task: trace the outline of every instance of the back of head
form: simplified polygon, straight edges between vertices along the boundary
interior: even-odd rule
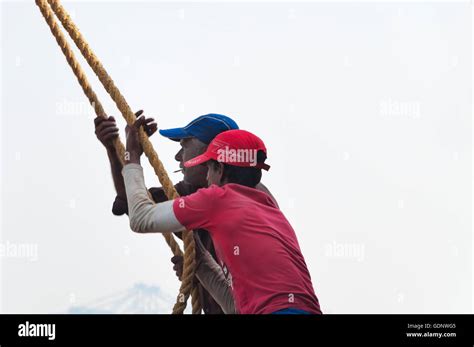
[[[224,168],[223,175],[222,179],[227,183],[233,183],[249,187],[254,188],[260,183],[262,176],[262,169],[254,167],[244,167],[236,166],[224,163]],[[257,163],[263,163],[266,159],[266,154],[261,150],[257,152]],[[213,165],[218,165],[218,161],[213,161]]]

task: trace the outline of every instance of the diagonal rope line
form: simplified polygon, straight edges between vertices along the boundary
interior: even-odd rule
[[[125,99],[87,43],[67,13],[58,0],[36,0],[37,5],[57,42],[60,47],[84,92],[99,117],[107,117],[103,108],[74,55],[68,43],[54,17],[54,13],[74,42],[115,103],[117,107],[129,125],[135,123],[135,116]],[[193,313],[200,313],[201,309],[196,288],[193,289],[193,281],[196,264],[195,259],[194,239],[191,231],[183,231],[184,252],[183,273],[181,286],[177,301],[173,309],[173,313],[179,314],[183,313],[186,307],[188,298],[192,294]],[[144,131],[140,128],[139,135],[144,152],[153,168],[169,200],[179,196],[155,150]],[[165,233],[164,236],[174,255],[183,255],[171,233]],[[124,161],[125,150],[124,146],[118,138],[114,144],[121,161]]]

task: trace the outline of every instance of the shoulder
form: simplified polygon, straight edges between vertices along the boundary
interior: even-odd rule
[[[260,182],[260,183],[257,184],[256,189],[262,192],[263,192],[269,196],[274,204],[279,208],[279,206],[275,198],[271,192],[269,190],[264,184]]]
[[[199,196],[205,198],[213,198],[218,197],[224,194],[227,189],[225,187],[220,187],[216,185],[212,185],[206,188],[201,188],[196,191],[196,193],[189,195],[192,196]]]
[[[201,210],[213,206],[215,200],[222,196],[222,189],[217,186],[209,186],[211,187],[198,189],[196,192],[186,196],[181,196],[175,199],[175,208],[189,208]]]

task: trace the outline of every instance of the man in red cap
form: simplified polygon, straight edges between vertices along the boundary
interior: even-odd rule
[[[207,229],[213,240],[219,261],[235,302],[235,312],[243,314],[295,313],[306,313],[321,314],[319,303],[312,286],[310,275],[300,249],[295,233],[290,224],[269,195],[255,188],[262,176],[261,169],[268,170],[265,145],[258,137],[244,130],[230,130],[217,135],[210,143],[205,153],[185,162],[184,167],[193,167],[199,165],[207,165],[208,171],[207,178],[209,187],[201,189],[190,195],[154,205],[147,195],[140,159],[142,151],[138,138],[138,129],[145,124],[144,118],[139,118],[133,127],[127,126],[127,143],[128,161],[122,172],[124,179],[129,210],[130,224],[132,230],[139,233],[179,231],[203,228]]]
[[[184,169],[184,162],[205,152],[212,139],[220,133],[229,130],[238,129],[237,123],[230,117],[220,114],[211,113],[197,117],[184,127],[159,130],[161,135],[179,143],[180,149],[175,156],[175,160],[178,161],[184,178],[174,186],[180,196],[190,195],[199,189],[207,186],[207,167],[199,166]],[[216,258],[215,250],[211,239],[207,231],[203,229],[194,230],[195,242],[202,241],[203,252],[197,254],[196,259],[200,265],[197,269],[196,277],[200,280],[194,282],[198,288],[200,300],[204,313],[209,314],[218,314],[232,312],[233,308],[229,299],[223,299],[218,304],[204,287],[211,283],[216,287],[223,281],[215,266],[210,262],[208,256],[201,259],[200,255],[210,253],[215,260]],[[98,117],[94,120],[97,137],[106,149],[110,161],[113,180],[117,194],[112,209],[113,214],[118,215],[128,214],[127,199],[122,174],[122,165],[113,143],[118,136],[119,130],[113,116],[106,119]],[[168,200],[162,187],[151,187],[149,191],[154,201],[158,203]],[[157,125],[152,118],[146,118],[143,127],[149,137],[157,131]],[[182,274],[183,256],[175,256],[170,259],[175,264],[173,268],[181,281]],[[259,182],[257,189],[261,190],[273,197],[269,191],[263,184]],[[143,110],[136,112],[136,117],[143,116]],[[228,296],[228,292],[221,295]],[[176,233],[179,238],[181,233]]]

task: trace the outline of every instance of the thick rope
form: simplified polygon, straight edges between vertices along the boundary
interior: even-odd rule
[[[58,25],[51,10],[52,9],[102,83],[105,89],[109,93],[129,125],[135,123],[135,116],[122,95],[100,62],[89,47],[65,10],[57,0],[48,0],[51,9],[45,0],[35,0],[42,14],[80,84],[89,101],[99,117],[107,117],[102,106],[87,80],[82,70]],[[173,309],[173,313],[178,314],[183,313],[188,299],[192,291],[195,266],[195,259],[194,240],[191,232],[185,230],[183,234],[184,248],[184,257],[182,282],[176,304]],[[148,158],[168,198],[173,199],[179,197],[158,156],[144,131],[140,129],[139,136],[145,154]],[[170,233],[165,233],[164,236],[174,255],[183,255],[178,245]],[[123,144],[118,140],[114,144],[122,162],[126,153]],[[196,291],[193,291],[193,313],[200,313],[201,309]]]
[[[193,314],[200,314],[201,312],[202,307],[200,301],[200,299],[199,290],[197,286],[193,286],[192,289],[191,293],[192,303],[192,310]]]
[[[92,106],[93,106],[98,117],[107,118],[102,105],[98,99],[96,94],[92,89],[85,75],[67,41],[58,27],[53,15],[48,7],[40,7],[41,10],[46,20],[50,26],[52,32],[55,37],[58,44],[63,52],[79,83]],[[182,255],[182,252],[179,246],[170,233],[163,234],[165,238],[172,249],[174,255]],[[125,147],[118,137],[114,144],[114,146],[118,154],[120,161],[124,164]]]

